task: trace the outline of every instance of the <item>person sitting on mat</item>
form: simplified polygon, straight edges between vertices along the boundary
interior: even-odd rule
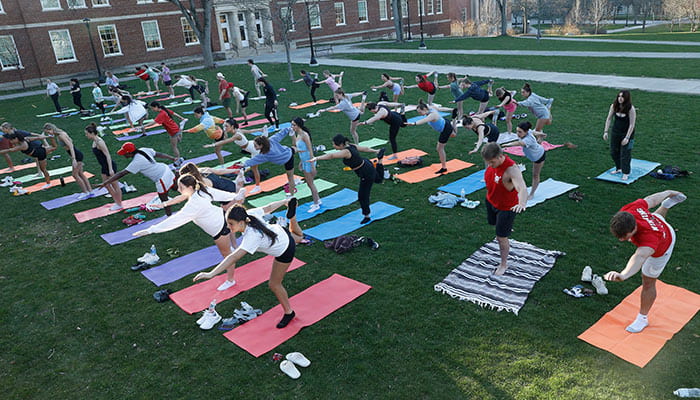
[[[527,203],[527,188],[520,170],[513,160],[504,154],[500,146],[496,143],[488,143],[482,148],[481,155],[487,165],[484,177],[487,190],[486,201],[487,219],[489,224],[496,226],[496,236],[500,253],[500,263],[493,275],[503,275],[508,267],[507,261],[510,248],[509,238],[516,214],[525,210]]]
[[[266,124],[262,129],[250,129],[248,130],[240,129],[237,121],[231,118],[226,120],[223,124],[224,133],[227,137],[230,133],[232,136],[214,143],[204,145],[203,148],[209,148],[216,147],[218,152],[224,145],[232,142],[240,147],[242,151],[247,152],[251,157],[259,154],[259,150],[256,149],[253,141],[249,141],[245,135],[247,133],[252,133],[262,131],[263,134],[269,130]],[[255,185],[253,189],[248,194],[252,195],[261,191],[260,183],[261,179],[259,172],[258,165],[253,165],[252,169]],[[226,174],[230,174],[231,172],[228,168]]]
[[[216,124],[222,124],[225,120],[210,115],[203,107],[199,106],[193,110],[194,116],[199,120],[199,124],[191,128],[183,131],[189,133],[194,133],[204,131],[208,138],[214,140],[214,142],[222,141],[227,138],[227,134]],[[220,165],[224,164],[224,157],[221,151],[221,147],[215,147],[215,152]]]
[[[297,190],[294,175],[294,149],[279,143],[292,132],[291,128],[284,128],[270,138],[266,136],[259,136],[254,139],[254,147],[259,153],[243,163],[243,167],[252,167],[267,162],[279,165],[284,165],[285,170],[288,178],[288,183],[289,195],[293,195]]]
[[[23,133],[15,131],[15,132],[5,136],[9,139],[11,147],[6,149],[0,150],[0,155],[19,151],[36,159],[37,165],[46,182],[41,188],[42,190],[47,189],[51,186],[51,179],[47,167],[46,157],[56,149],[56,147],[51,147],[42,136],[25,136]],[[44,144],[43,145],[39,140],[43,140]]]
[[[271,203],[263,207],[246,210],[242,205],[236,205],[227,211],[226,218],[228,226],[233,234],[241,233],[241,243],[234,252],[229,255],[211,271],[198,273],[192,280],[211,279],[224,270],[228,271],[227,280],[223,283],[231,286],[235,285],[234,274],[236,263],[247,254],[253,254],[259,251],[275,257],[273,262],[268,285],[277,298],[284,311],[283,317],[277,325],[280,329],[286,327],[295,318],[295,313],[291,306],[287,292],[282,283],[287,270],[294,258],[297,243],[303,239],[303,233],[296,219],[297,198],[292,198]],[[277,224],[268,224],[263,220],[263,216],[286,204],[287,208],[286,216],[289,222],[289,230]]]
[[[82,200],[92,196],[92,188],[90,183],[84,172],[84,164],[83,162],[84,156],[82,152],[74,146],[74,142],[68,133],[51,123],[46,123],[43,128],[44,132],[52,142],[53,147],[57,148],[59,144],[65,149],[71,159],[72,175],[79,186],[82,192],[77,198]]]
[[[375,183],[382,183],[384,176],[384,168],[382,162],[385,150],[384,148],[377,150],[367,147],[350,144],[349,140],[341,134],[337,134],[333,139],[333,147],[338,151],[311,158],[308,162],[341,158],[344,164],[355,172],[360,179],[358,193],[358,197],[364,218],[362,219],[361,224],[365,224],[371,221],[370,198],[371,187]],[[360,157],[359,151],[372,153],[376,154],[378,160],[376,165],[367,159]]]
[[[639,199],[622,207],[612,218],[610,222],[611,233],[621,241],[631,241],[637,248],[621,272],[611,271],[604,275],[604,279],[608,281],[623,281],[633,276],[641,269],[642,279],[642,285],[640,309],[636,319],[625,329],[630,333],[640,333],[648,324],[648,314],[656,298],[656,281],[664,269],[671,257],[677,237],[672,226],[666,222],[665,218],[669,209],[687,199],[683,193],[672,190],[666,190]],[[653,213],[649,209],[659,206]]]
[[[456,136],[451,122],[440,115],[439,109],[432,107],[420,100],[416,110],[423,118],[417,121],[407,124],[414,126],[425,124],[429,124],[439,135],[437,146],[437,150],[441,164],[441,169],[435,172],[437,175],[442,174],[447,172],[446,158],[445,146],[450,137]]]
[[[518,140],[502,144],[502,147],[521,146],[524,154],[528,159],[533,162],[531,190],[528,197],[528,200],[533,198],[540,181],[540,174],[546,158],[546,152],[543,146],[539,143],[531,130],[532,125],[528,120],[520,123],[516,129],[516,133],[520,140]]]
[[[131,142],[125,142],[116,153],[132,160],[124,170],[116,173],[104,181],[99,187],[105,187],[114,182],[129,174],[141,173],[155,183],[156,190],[162,203],[168,200],[168,192],[176,186],[176,177],[168,165],[154,161],[156,157],[167,159],[173,162],[177,160],[175,157],[155,151],[151,148],[138,148]],[[165,207],[165,212],[168,216],[172,214],[171,207]]]

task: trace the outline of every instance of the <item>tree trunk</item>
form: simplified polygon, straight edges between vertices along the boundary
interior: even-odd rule
[[[506,18],[507,8],[507,1],[505,0],[497,0],[497,4],[500,10],[501,18],[501,36],[507,36],[507,22]]]
[[[215,65],[213,57],[213,53],[211,43],[211,36],[210,31],[208,34],[204,34],[202,40],[200,41],[202,50],[203,61],[204,67],[211,69],[215,67]],[[210,24],[206,24],[207,27]]]
[[[523,9],[523,33],[524,35],[528,33],[528,27],[527,18],[527,14],[525,9]]]
[[[290,81],[294,80],[294,77],[292,67],[291,58],[290,43],[287,35],[285,33],[283,36],[283,42],[285,49],[285,53],[287,62],[287,66],[289,79]]]
[[[392,12],[394,19],[394,24],[396,37],[396,41],[400,43],[404,42],[403,34],[402,30],[401,15],[400,0],[391,0],[392,8]]]

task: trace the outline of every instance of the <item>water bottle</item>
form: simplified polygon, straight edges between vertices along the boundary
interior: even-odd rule
[[[461,190],[461,198],[464,199],[465,199],[465,190],[463,187]]]
[[[679,388],[673,392],[676,396],[681,397],[700,397],[700,388]]]
[[[155,245],[153,243],[152,246],[150,248],[150,254],[155,255],[157,254]]]
[[[208,312],[212,313],[215,312],[215,308],[217,303],[216,299],[213,299],[209,306],[208,311]]]

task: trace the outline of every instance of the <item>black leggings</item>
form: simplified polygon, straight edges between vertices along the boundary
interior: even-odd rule
[[[268,121],[272,124],[277,128],[279,128],[279,121],[277,118],[277,111],[274,102],[275,101],[271,102],[267,101],[265,105],[265,109],[264,114]]]
[[[104,114],[106,113],[105,108],[104,101],[100,102],[97,102],[96,104],[101,111],[102,114]]]
[[[389,126],[389,139],[393,153],[398,153],[397,139],[396,141],[399,131],[399,129],[404,126],[406,121],[404,116],[398,113],[391,111],[389,115],[384,120]]]
[[[84,106],[82,104],[81,97],[82,99],[82,95],[79,91],[78,93],[72,93],[73,103],[77,106],[78,106],[81,111],[85,110]]]
[[[610,154],[615,164],[616,170],[621,170],[623,174],[630,174],[631,170],[631,155],[634,143],[634,133],[626,146],[622,146],[621,142],[625,138],[627,131],[619,132],[613,129],[610,138]]]
[[[379,163],[374,167],[371,161],[363,158],[363,165],[354,172],[360,177],[360,182],[358,192],[358,200],[360,203],[363,215],[368,217],[370,214],[370,194],[373,183],[379,183],[383,182],[384,170],[383,164]]]
[[[317,81],[314,81],[310,87],[310,94],[314,102],[317,102],[317,99],[315,93],[316,89],[320,87],[320,85],[315,82]]]
[[[59,94],[57,93],[50,95],[52,101],[53,101],[56,111],[56,112],[61,113],[62,109],[60,105],[58,100],[59,98]]]

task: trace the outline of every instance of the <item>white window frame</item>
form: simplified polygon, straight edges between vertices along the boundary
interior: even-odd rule
[[[136,0],[136,4],[138,5],[147,4],[152,4],[153,2],[153,0]]]
[[[335,18],[336,23],[334,24],[337,26],[342,26],[346,25],[346,15],[345,11],[344,4],[343,2],[335,2],[334,4]],[[339,5],[342,9],[342,23],[338,23],[338,7]]]
[[[378,12],[380,21],[384,21],[389,19],[389,17],[387,5],[387,0],[378,0]],[[382,3],[384,6],[384,8],[381,7]],[[382,16],[382,9],[383,11],[384,16]]]
[[[309,6],[309,16],[313,16],[311,23],[311,29],[322,29],[321,17],[320,8],[319,4],[313,4]],[[316,21],[317,19],[318,25],[314,24],[315,19]],[[314,9],[316,10],[312,12],[313,8]]]
[[[293,9],[292,9],[288,7],[281,7],[280,10],[280,17],[284,19],[289,15],[286,13],[289,13],[290,19],[290,23],[289,32],[295,32],[296,30],[296,23],[294,19]]]
[[[0,14],[5,14],[4,7],[3,8],[2,3],[0,0]]]
[[[18,61],[18,65],[8,66],[2,65],[2,61],[0,58],[0,64],[2,72],[3,71],[10,70],[23,69],[24,67],[22,63],[20,55],[15,42],[14,39],[13,35],[0,35],[0,38],[7,37],[9,37],[12,42],[13,47]],[[0,6],[1,8],[1,3]]]
[[[146,21],[141,21],[142,31],[144,38],[144,43],[146,48],[146,52],[151,51],[164,50],[163,46],[162,37],[160,33],[159,28],[158,21],[156,20],[148,20]],[[155,23],[155,26],[158,38],[159,43],[159,47],[155,48],[149,48],[148,45],[148,41],[146,37],[146,32],[144,27],[145,26],[143,25],[149,23]]]
[[[425,2],[426,10],[425,10],[427,15],[433,15],[434,13],[434,0],[426,0]]]
[[[103,52],[103,55],[105,58],[110,57],[119,56],[123,56],[123,54],[117,30],[115,24],[108,24],[106,25],[101,25],[97,26],[98,34]],[[104,43],[101,36],[100,29],[104,27],[113,27],[114,34],[118,49],[118,53],[106,54]]]
[[[441,0],[435,0],[435,14],[442,14],[443,12],[443,1]]]
[[[60,4],[60,0],[55,0],[56,2],[56,7],[54,7],[46,8],[44,5],[43,0],[40,0],[40,4],[42,8],[42,11],[51,11],[62,10],[62,8]]]
[[[426,16],[425,1],[423,0],[416,0],[417,4],[416,6],[417,10],[417,14],[420,16]]]
[[[56,64],[62,64],[66,63],[77,62],[78,60],[76,56],[69,29],[60,29],[58,30],[49,30],[48,32],[53,51],[56,59]],[[57,55],[56,50],[53,44],[53,40],[51,38],[51,32],[67,32],[67,39],[70,46],[73,57],[72,59],[59,60]]]
[[[367,0],[358,0],[357,4],[358,10],[358,22],[361,23],[369,23],[369,15],[367,7]],[[360,4],[364,4],[364,16],[365,20],[364,21],[361,19],[360,8]]]
[[[401,13],[402,15],[402,19],[404,18],[408,18],[408,1],[410,0],[399,0],[400,4]],[[392,17],[393,15],[393,10],[392,12]]]
[[[72,6],[67,2],[71,0],[67,0],[66,2],[67,4],[67,8],[71,10],[78,9],[83,9],[87,8],[86,0],[73,0],[76,1],[81,1],[82,3],[81,5],[73,6]]]
[[[92,6],[94,8],[105,7],[109,7],[111,6],[109,2],[109,0],[91,0]],[[95,2],[97,1],[98,3]]]
[[[199,39],[191,26],[185,17],[180,17],[181,23],[181,27],[183,35],[183,39],[185,44],[185,46],[190,46],[199,45]],[[195,41],[190,43],[187,42],[187,36],[185,32],[185,26],[187,26],[192,30],[193,38],[194,36]]]

